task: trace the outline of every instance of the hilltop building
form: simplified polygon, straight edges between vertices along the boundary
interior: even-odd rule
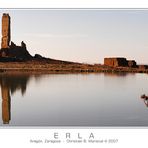
[[[127,60],[126,58],[120,57],[112,57],[110,58],[104,58],[104,65],[112,67],[129,67],[136,68],[137,66],[137,65],[136,61],[132,60]]]

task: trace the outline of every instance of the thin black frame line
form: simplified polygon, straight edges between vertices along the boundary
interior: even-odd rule
[[[148,10],[148,7],[144,8],[47,8],[49,7],[45,8],[32,8],[34,7],[28,8],[20,8],[22,7],[18,8],[3,8],[5,7],[1,8],[0,9],[4,9],[13,10],[13,9],[20,10],[20,9],[25,10],[29,10],[27,9],[34,10],[59,10],[57,9],[62,10],[71,10],[69,9],[74,10]]]

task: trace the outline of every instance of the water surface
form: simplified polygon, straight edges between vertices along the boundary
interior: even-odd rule
[[[148,112],[147,101],[142,100],[140,97],[143,93],[148,94],[148,74],[105,74],[101,73],[99,74],[60,74],[38,75],[21,74],[5,75],[0,75],[1,94],[0,107],[0,125],[3,126],[148,126]]]

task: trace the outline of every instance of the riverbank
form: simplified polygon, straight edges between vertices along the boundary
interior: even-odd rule
[[[89,64],[73,63],[66,63],[52,64],[44,62],[0,62],[0,73],[18,72],[41,73],[90,73],[107,72],[112,72],[112,73],[116,72],[120,72],[137,73],[148,73],[148,69],[137,68],[123,67],[111,67],[99,64],[95,64],[93,65]]]

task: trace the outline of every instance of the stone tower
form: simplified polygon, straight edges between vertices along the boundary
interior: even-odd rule
[[[11,37],[10,32],[10,18],[9,14],[4,13],[2,17],[2,37],[1,48],[9,48],[10,38]]]

